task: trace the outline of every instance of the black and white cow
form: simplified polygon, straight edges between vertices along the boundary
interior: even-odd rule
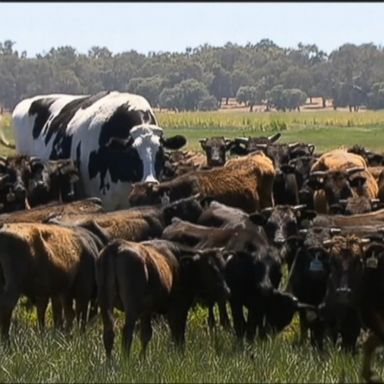
[[[42,95],[22,100],[13,111],[13,127],[17,152],[31,156],[37,156],[43,160],[70,158],[76,162],[80,172],[83,190],[86,197],[100,197],[106,210],[125,208],[129,205],[127,197],[133,182],[157,182],[163,168],[164,160],[164,148],[177,149],[186,144],[186,138],[178,135],[167,139],[163,138],[163,129],[159,127],[153,111],[147,100],[142,96],[126,93],[104,91],[94,95],[68,95],[60,94]]]

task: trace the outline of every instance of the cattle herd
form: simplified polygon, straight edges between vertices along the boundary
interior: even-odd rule
[[[103,324],[103,340],[107,358],[111,357],[114,339],[114,307],[126,313],[122,333],[123,352],[129,353],[136,323],[140,323],[141,354],[144,354],[152,335],[152,320],[159,315],[165,316],[174,342],[180,348],[184,347],[188,313],[197,301],[207,308],[207,321],[210,328],[217,327],[213,309],[218,305],[220,326],[234,333],[238,341],[256,339],[280,332],[290,324],[295,313],[299,313],[302,342],[309,338],[314,348],[322,349],[326,337],[347,351],[355,353],[359,335],[365,329],[369,334],[363,345],[362,377],[368,382],[377,379],[371,367],[373,354],[384,338],[384,156],[359,146],[317,153],[313,144],[278,142],[280,133],[268,137],[206,138],[199,140],[204,154],[179,150],[187,141],[181,136],[165,139],[149,104],[139,96],[114,92],[103,92],[93,96],[49,95],[24,100],[14,109],[13,118],[17,155],[0,159],[0,327],[4,342],[9,341],[12,312],[22,294],[36,307],[39,328],[44,329],[47,305],[51,302],[55,328],[70,330],[75,319],[83,331],[89,321],[100,314]],[[282,284],[285,269],[287,273],[286,283]]]

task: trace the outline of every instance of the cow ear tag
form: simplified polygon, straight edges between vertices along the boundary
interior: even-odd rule
[[[319,259],[315,259],[311,261],[309,270],[312,271],[323,271],[324,269],[322,261],[318,260]]]
[[[378,259],[376,257],[372,256],[370,257],[366,260],[366,264],[367,268],[376,269],[377,269],[378,265]]]

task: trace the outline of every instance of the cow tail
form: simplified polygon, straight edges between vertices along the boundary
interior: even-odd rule
[[[99,256],[97,263],[97,268],[96,272],[98,296],[98,301],[103,319],[104,324],[113,324],[113,313],[114,299],[116,296],[118,291],[117,287],[116,270],[115,264],[117,247],[115,241],[108,245],[109,246],[104,247]]]

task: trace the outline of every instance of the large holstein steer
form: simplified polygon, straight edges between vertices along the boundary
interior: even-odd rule
[[[336,149],[322,155],[312,167],[309,182],[310,187],[316,190],[314,197],[314,206],[316,211],[322,213],[328,213],[332,205],[339,204],[340,199],[345,199],[356,196],[364,196],[371,199],[377,198],[378,192],[378,185],[375,179],[368,170],[365,160],[360,156],[341,149]]]
[[[208,197],[230,206],[240,208],[247,212],[252,212],[261,208],[273,205],[272,188],[273,180],[275,172],[271,161],[264,154],[256,154],[251,158],[243,160],[224,167],[220,167],[205,171],[197,171],[186,174],[169,181],[158,184],[150,183],[138,183],[134,185],[133,189],[128,198],[131,205],[142,205],[159,203],[165,195],[172,201],[198,193],[202,199]]]
[[[12,313],[21,294],[37,302],[38,320],[40,327],[44,327],[44,317],[49,298],[52,299],[54,311],[54,321],[58,326],[61,320],[61,308],[64,307],[67,328],[70,328],[74,317],[72,306],[72,299],[76,300],[76,311],[79,318],[81,314],[82,328],[84,327],[89,303],[95,291],[95,260],[106,239],[100,238],[84,228],[64,228],[55,225],[36,223],[12,223],[3,225],[0,231],[0,266],[1,270],[0,317],[1,334],[5,339],[9,339],[9,330]]]
[[[103,323],[103,339],[107,357],[111,356],[114,338],[113,321],[113,308],[116,307],[125,312],[125,324],[123,329],[122,342],[123,350],[129,354],[136,322],[140,319],[140,326],[142,350],[143,355],[152,336],[151,318],[157,313],[166,315],[170,328],[173,341],[179,346],[183,346],[185,339],[185,331],[188,312],[195,298],[200,296],[204,299],[221,299],[228,296],[229,290],[226,285],[222,271],[224,265],[220,255],[214,250],[198,252],[173,243],[162,240],[140,243],[129,242],[122,240],[115,240],[107,245],[102,251],[97,262],[97,277],[99,301]]]
[[[21,101],[15,108],[12,114],[16,149],[21,154],[39,157],[43,160],[72,159],[79,167],[85,197],[100,197],[106,209],[110,210],[128,207],[127,197],[132,182],[156,182],[161,175],[164,161],[164,148],[177,149],[186,144],[186,139],[181,136],[165,139],[163,135],[163,129],[159,127],[155,115],[146,99],[138,95],[115,92],[101,92],[92,96],[67,95],[59,94],[32,97]]]

